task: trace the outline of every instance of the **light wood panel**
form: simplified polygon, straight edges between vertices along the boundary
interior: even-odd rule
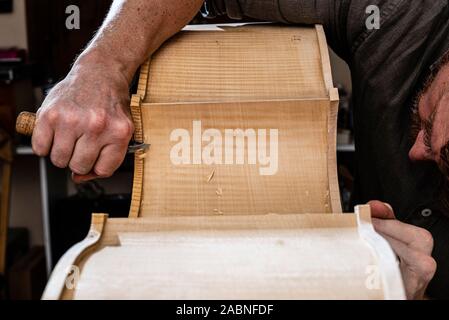
[[[283,26],[249,26],[217,28],[223,31],[183,31],[162,47],[152,58],[149,75],[149,89],[144,101],[153,103],[184,102],[210,102],[287,99],[310,98],[328,98],[328,87],[323,79],[324,75],[322,65],[321,54],[328,55],[327,51],[322,53],[318,39],[318,31],[313,27],[302,28]]]
[[[288,213],[337,213],[341,211],[336,164],[336,127],[338,103],[338,91],[333,88],[329,58],[324,31],[321,26],[299,28],[295,27],[262,25],[240,26],[198,26],[182,32],[160,48],[142,68],[138,92],[132,99],[131,108],[137,123],[135,139],[152,145],[146,155],[137,155],[133,195],[130,217],[171,214],[261,214],[269,212]],[[193,120],[202,121],[206,129],[280,129],[279,154],[279,171],[272,177],[261,177],[255,165],[190,165],[174,166],[170,160],[170,132],[178,128],[191,129]],[[207,179],[213,173],[212,180]]]
[[[297,214],[289,215],[237,216],[156,217],[132,219],[109,219],[104,224],[102,238],[96,245],[94,254],[80,258],[75,263],[82,271],[74,289],[63,289],[62,296],[67,299],[318,299],[403,299],[403,290],[395,256],[381,237],[371,243],[368,238],[377,236],[370,226],[369,207],[361,207],[357,215]],[[60,263],[54,273],[59,274],[68,267]],[[96,234],[97,226],[90,233]],[[51,278],[49,286],[56,280]]]
[[[330,105],[328,100],[301,100],[297,101],[278,101],[202,104],[142,104],[142,117],[145,124],[145,142],[152,145],[143,163],[145,170],[144,177],[145,185],[140,216],[161,215],[219,215],[285,213],[325,213],[340,212],[337,182],[328,178],[328,133],[327,128]],[[255,154],[262,151],[254,137],[254,145],[245,138],[245,164],[236,164],[236,138],[232,147],[225,146],[225,130],[254,130],[255,134],[260,129],[265,129],[268,136],[271,128],[277,130],[278,137],[274,155],[270,153],[270,141],[273,137],[266,137],[267,143],[265,150],[271,157],[271,165],[259,164],[248,164],[249,152]],[[193,164],[193,121],[201,121],[202,133],[209,129],[218,130],[222,134],[219,159],[222,163],[204,164]],[[190,132],[190,164],[175,165],[170,158],[172,149],[178,142],[170,140],[171,132],[181,128]],[[225,153],[232,151],[234,164],[225,164]],[[261,175],[261,168],[271,167],[274,175]],[[337,191],[333,200],[330,191],[334,187]],[[210,142],[201,142],[202,147],[206,147]]]
[[[293,224],[289,230],[266,230],[262,232],[253,230],[194,232],[126,233],[120,234],[121,247],[105,247],[87,260],[74,297],[78,299],[338,299],[383,299],[382,287],[371,290],[366,289],[367,278],[366,273],[370,266],[375,266],[377,262],[366,244],[358,239],[357,229],[341,228],[337,231],[330,229],[298,229]],[[134,288],[130,290],[115,290],[121,288]]]

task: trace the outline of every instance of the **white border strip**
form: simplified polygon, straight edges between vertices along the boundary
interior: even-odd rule
[[[223,28],[237,27],[241,27],[251,25],[260,25],[273,24],[270,22],[250,22],[246,23],[234,23],[212,24],[207,24],[189,25],[185,26],[182,30],[183,31],[227,31]]]
[[[384,293],[386,300],[405,300],[406,296],[401,273],[399,267],[399,263],[397,258],[387,241],[376,232],[371,222],[371,215],[370,208],[366,206],[358,206],[355,208],[355,212],[357,219],[359,236],[370,245],[377,256]]]

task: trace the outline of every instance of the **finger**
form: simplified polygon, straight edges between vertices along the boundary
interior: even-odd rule
[[[423,278],[430,281],[434,274],[436,270],[436,263],[433,258],[429,255],[412,249],[401,242],[389,236],[385,236],[385,238],[389,243],[394,251],[400,258],[403,263],[408,265],[408,268],[418,274]]]
[[[371,201],[367,203],[370,205],[372,217],[374,218],[387,219],[395,219],[395,217],[394,212],[392,208],[389,204],[381,202],[382,201]]]
[[[32,137],[32,148],[34,153],[38,156],[44,157],[48,155],[50,152],[53,141],[54,133],[53,129],[45,118],[39,116],[40,112],[37,112],[35,126]]]
[[[120,166],[123,162],[127,152],[127,145],[111,145],[106,146],[101,150],[100,155],[94,167],[93,171],[98,177],[102,178],[106,178],[111,176]]]
[[[401,268],[408,299],[422,298],[423,295],[428,284],[432,279],[435,274],[437,266],[435,261],[431,256],[409,248],[403,243],[395,239],[388,236],[384,236],[389,243],[395,253],[397,254],[401,261]]]
[[[79,184],[93,180],[98,178],[98,176],[94,173],[90,173],[86,175],[79,175],[72,172],[72,181],[73,179],[74,183]]]
[[[50,158],[52,162],[56,167],[63,168],[67,167],[72,156],[73,151],[77,136],[71,130],[61,129],[57,129],[54,136],[53,143],[50,154]]]
[[[384,234],[380,233],[388,242],[393,250],[400,259],[402,263],[403,262],[408,264],[413,263],[418,263],[412,259],[415,255],[414,252],[417,252],[416,251],[408,247],[406,243],[400,241],[388,235]]]
[[[94,138],[87,135],[84,135],[80,137],[76,143],[73,154],[70,160],[69,166],[73,173],[80,175],[86,175],[90,173],[93,169],[94,165],[98,158],[102,147],[97,139]]]
[[[431,254],[433,247],[433,239],[431,234],[427,230],[411,225],[403,223],[397,220],[387,220],[374,218],[372,222],[375,230],[385,236],[390,237],[400,242],[414,250],[420,251],[425,254]]]

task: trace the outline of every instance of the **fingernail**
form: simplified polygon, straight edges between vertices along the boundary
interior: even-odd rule
[[[389,208],[393,213],[394,211],[391,205],[387,203],[382,203]]]

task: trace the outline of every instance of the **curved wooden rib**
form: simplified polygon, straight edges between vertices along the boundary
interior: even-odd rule
[[[140,150],[135,153],[134,158],[134,168],[133,185],[131,201],[129,216],[129,218],[135,218],[139,217],[139,213],[141,209],[142,197],[143,189],[144,167],[144,163],[145,151]]]
[[[133,185],[131,203],[129,215],[130,218],[135,218],[139,216],[140,209],[143,190],[144,162],[145,151],[139,150],[134,155],[134,168]],[[141,111],[141,101],[142,99],[140,95],[133,95],[131,102],[131,112],[134,124],[135,125],[134,140],[139,143],[143,143],[144,140],[143,135],[143,125]],[[140,88],[139,91],[143,91]]]
[[[130,108],[135,128],[134,135],[134,140],[139,143],[143,143],[144,139],[143,124],[141,110],[141,106],[142,100],[146,98],[148,83],[149,71],[151,60],[149,59],[141,66],[138,85],[137,93],[132,96]],[[141,205],[143,189],[144,165],[145,151],[137,151],[134,156],[134,173],[133,182],[132,197],[129,215],[130,218],[137,218],[139,215]]]
[[[79,269],[78,263],[82,257],[93,251],[101,238],[105,224],[109,215],[105,214],[94,214],[92,217],[91,228],[86,238],[81,242],[77,244],[67,251],[57,264],[54,269],[42,297],[43,300],[56,300],[61,299],[63,293],[66,288],[66,281],[69,275],[73,274],[75,283],[72,283],[76,286],[77,279],[76,278],[79,274],[80,270]]]
[[[325,86],[328,90],[330,103],[330,108],[328,122],[328,167],[329,189],[332,206],[332,212],[337,213],[342,212],[338,180],[338,174],[336,154],[337,154],[337,123],[339,100],[339,96],[338,89],[333,87],[333,83],[329,52],[325,35],[324,29],[322,25],[316,25],[315,28],[317,32],[318,42],[320,50],[320,56],[322,69],[323,79]]]
[[[330,200],[333,213],[342,213],[342,210],[339,185],[338,179],[337,156],[337,123],[339,100],[338,89],[333,88],[329,90],[330,100],[330,107],[328,119],[328,134],[327,157],[327,173],[329,184],[329,188]]]
[[[369,205],[355,207],[355,213],[357,217],[358,229],[361,238],[367,242],[372,248],[377,257],[377,264],[370,271],[374,272],[374,276],[380,277],[380,285],[384,288],[385,300],[402,300],[406,298],[402,277],[399,267],[399,263],[397,258],[387,241],[376,232],[372,224],[371,213]]]

